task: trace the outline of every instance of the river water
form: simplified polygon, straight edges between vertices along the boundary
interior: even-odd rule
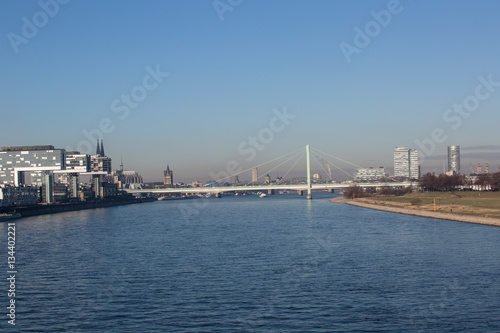
[[[378,331],[443,332],[450,331],[500,332],[500,228],[389,213],[329,202],[327,193],[314,193],[314,200],[309,201],[292,193],[261,198],[254,196],[229,196],[218,199],[166,201],[33,217],[16,221],[16,330],[43,332],[342,332]],[[0,300],[6,310],[8,285],[4,281]],[[13,328],[4,314],[0,327],[3,332]],[[1,223],[2,243],[7,241],[7,223]],[[7,277],[7,251],[4,245],[4,272]]]

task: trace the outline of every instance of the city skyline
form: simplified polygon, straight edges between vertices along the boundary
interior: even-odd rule
[[[96,139],[106,140],[106,153],[116,162],[122,157],[128,168],[136,170],[148,181],[161,181],[166,164],[174,170],[176,181],[210,180],[210,174],[226,170],[229,161],[236,161],[244,170],[308,144],[314,147],[364,167],[385,167],[391,174],[394,146],[406,146],[419,151],[423,174],[427,172],[441,173],[447,158],[447,146],[460,145],[461,170],[467,174],[479,164],[489,163],[490,171],[496,171],[500,163],[500,136],[498,132],[500,97],[500,47],[493,42],[500,31],[500,23],[496,18],[500,5],[494,1],[462,1],[455,4],[382,1],[363,3],[345,1],[287,2],[244,1],[223,13],[210,2],[151,2],[146,6],[138,2],[104,3],[90,1],[85,3],[46,1],[36,2],[8,2],[0,4],[3,59],[1,87],[6,93],[2,110],[1,146],[41,145],[50,144],[62,149],[94,153]],[[325,174],[319,167],[313,173]]]

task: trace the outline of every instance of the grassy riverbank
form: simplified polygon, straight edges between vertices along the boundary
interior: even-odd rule
[[[416,192],[402,196],[376,196],[365,198],[359,198],[355,200],[338,197],[330,200],[331,202],[344,203],[361,207],[392,212],[397,213],[464,222],[482,224],[496,226],[500,226],[500,192]],[[436,199],[436,211],[434,211],[434,199]]]
[[[416,209],[430,211],[434,211],[434,198],[436,203],[436,212],[449,213],[486,217],[500,218],[500,192],[455,192],[416,192],[402,196],[379,196],[367,198],[373,200],[379,204],[410,209]]]

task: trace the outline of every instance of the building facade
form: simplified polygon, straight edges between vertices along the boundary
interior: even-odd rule
[[[104,152],[103,141],[102,139],[100,144],[99,145],[99,140],[97,140],[96,155],[91,155],[90,159],[91,165],[90,170],[91,168],[91,172],[101,172],[112,173],[112,162],[111,158],[107,157]]]
[[[252,182],[256,183],[257,181],[258,183],[258,168],[252,168],[251,172],[252,178]]]
[[[409,179],[418,179],[420,175],[419,172],[418,151],[414,149],[410,149],[406,146],[399,147],[395,147],[394,152],[394,177],[401,177]]]
[[[455,174],[460,174],[460,146],[456,145],[451,145],[453,146],[448,146],[448,172]]]
[[[0,189],[0,207],[20,206],[31,205],[36,205],[39,201],[39,196],[40,192],[38,187],[26,186],[14,186],[8,185]]]
[[[54,149],[54,146],[48,145],[46,146],[30,146],[8,147],[2,147],[0,153],[0,185],[22,185],[28,183],[24,173],[28,173],[31,177],[30,185],[42,186],[44,173],[59,170],[65,170],[65,151],[62,149]]]
[[[81,154],[78,152],[66,152],[65,157],[65,169],[68,170],[72,170],[76,172],[90,172],[91,170],[91,159],[90,155],[86,154]]]
[[[381,179],[382,178],[386,177],[385,171],[384,167],[375,168],[371,167],[369,168],[361,168],[357,169],[354,175],[355,180],[368,181],[376,181]]]
[[[102,179],[106,182],[117,184],[120,189],[129,187],[132,184],[143,184],[143,177],[134,170],[124,170],[123,162],[121,159],[120,164],[120,169],[116,170],[112,175],[107,175]]]

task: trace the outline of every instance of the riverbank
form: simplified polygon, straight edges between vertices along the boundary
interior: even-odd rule
[[[410,215],[439,219],[448,220],[471,223],[495,226],[500,227],[500,219],[491,217],[466,215],[462,214],[429,211],[410,204],[398,203],[389,203],[386,201],[376,200],[368,198],[360,198],[355,200],[347,199],[343,197],[338,197],[330,199],[331,202],[348,204],[365,208]],[[395,206],[394,204],[399,204],[399,206]]]
[[[32,206],[28,206],[11,208],[4,207],[5,212],[10,211],[21,217],[25,217],[66,212],[73,211],[101,208],[133,204],[156,201],[156,198],[126,198],[128,199],[106,200],[90,202],[81,202],[57,204],[53,204],[45,205],[41,204]]]

